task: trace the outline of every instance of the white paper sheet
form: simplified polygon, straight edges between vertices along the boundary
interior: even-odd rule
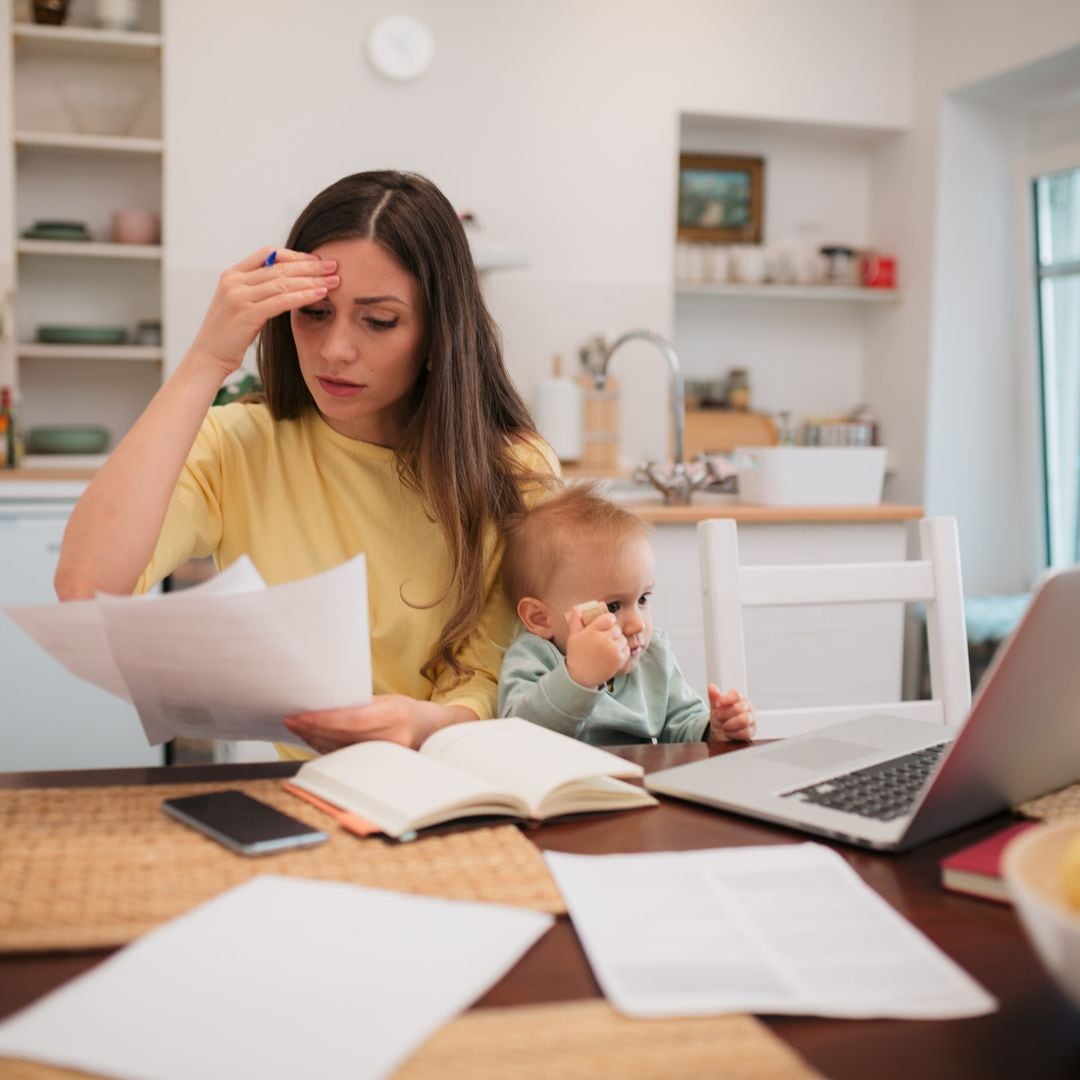
[[[997,1008],[993,998],[860,879],[837,853],[817,843],[631,855],[587,856],[545,853],[599,983],[615,1008],[634,1017],[660,1017],[741,1011],[857,1018],[943,1019],[983,1015]]]
[[[281,723],[283,717],[295,712],[367,704],[372,694],[365,559],[362,554],[329,571],[300,581],[267,587],[246,556],[218,577],[194,588],[160,596],[119,597],[102,595],[93,600],[3,610],[71,672],[134,704],[151,745],[178,736],[299,742]]]
[[[493,985],[554,922],[549,915],[505,906],[425,898],[347,884],[267,875],[250,880],[141,938],[94,969],[0,1024],[0,1053],[111,1076],[171,1080],[233,1080],[237,1078],[359,1080],[386,1076],[432,1033]]]
[[[29,606],[6,606],[2,609],[25,633],[73,674],[130,703],[131,697],[114,660],[105,630],[102,606],[98,599]],[[249,558],[244,555],[222,573],[185,591],[165,596],[155,595],[127,598],[132,601],[173,602],[181,597],[198,599],[204,596],[244,592],[265,588],[265,583]]]

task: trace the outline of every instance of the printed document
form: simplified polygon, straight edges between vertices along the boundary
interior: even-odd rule
[[[178,736],[206,739],[246,739],[299,742],[282,724],[283,717],[297,712],[367,704],[372,694],[365,559],[362,554],[329,571],[295,582],[268,587],[246,556],[201,586],[168,594],[122,597],[103,595],[91,600],[2,609],[37,643],[74,674],[134,704],[149,742],[154,745]]]
[[[741,1011],[846,1018],[952,1019],[994,1012],[997,1003],[977,983],[860,879],[839,854],[821,845],[808,843],[647,854],[585,856],[546,852],[546,857],[599,983],[614,1007],[630,1016],[655,1018]]]
[[[146,935],[0,1025],[0,1055],[34,1060],[100,1075],[165,1080],[234,1080],[243,1076],[269,1080],[362,1080],[387,1076],[426,1039],[499,980],[554,922],[550,915],[507,906],[429,898],[341,883],[265,874],[232,889]],[[294,929],[296,939],[283,949],[282,933]]]

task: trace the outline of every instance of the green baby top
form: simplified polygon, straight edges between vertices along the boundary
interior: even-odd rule
[[[700,741],[708,735],[709,707],[684,679],[664,631],[654,630],[652,640],[635,669],[626,675],[617,675],[609,687],[589,688],[576,683],[567,673],[565,659],[553,643],[526,630],[519,634],[508,649],[502,663],[499,688],[499,715],[520,717],[591,744],[604,745],[644,742],[675,742]]]

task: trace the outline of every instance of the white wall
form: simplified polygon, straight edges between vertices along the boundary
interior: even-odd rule
[[[1080,5],[1062,0],[989,4],[979,0],[917,0],[914,25],[915,97],[912,130],[879,160],[880,233],[896,235],[906,301],[875,326],[866,394],[882,410],[886,435],[899,471],[895,493],[900,499],[923,502],[929,512],[958,515],[966,592],[978,595],[1028,588],[1038,556],[1038,474],[1034,460],[1028,361],[1018,326],[1020,303],[1011,164],[1032,139],[1033,107],[1017,110],[1018,95],[1005,93],[990,105],[974,89],[1080,44]],[[1069,70],[1051,63],[1064,94]],[[1040,124],[1041,140],[1052,137],[1053,123]],[[1004,85],[1022,86],[1027,79],[1014,74]]]
[[[463,0],[415,0],[407,6],[433,28],[437,52],[430,72],[413,84],[390,84],[371,71],[364,59],[364,37],[373,20],[396,5],[352,0],[165,1],[167,166],[165,216],[169,288],[166,300],[167,351],[174,365],[193,333],[219,271],[260,244],[278,242],[308,198],[324,185],[351,171],[387,165],[429,174],[459,207],[474,209],[491,239],[528,252],[529,268],[490,275],[488,298],[505,335],[511,367],[526,394],[557,352],[570,356],[587,335],[645,326],[670,334],[678,117],[685,112],[887,127],[907,124],[911,91],[910,4],[905,0],[679,0],[660,6],[645,0]],[[626,348],[616,363],[624,390],[625,457],[664,453],[666,415],[655,407],[666,391],[665,371],[650,353]]]

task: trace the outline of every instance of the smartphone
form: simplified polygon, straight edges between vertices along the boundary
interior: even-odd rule
[[[290,848],[313,845],[328,839],[328,835],[235,788],[206,794],[163,800],[162,809],[180,821],[201,832],[236,852],[247,855],[265,854]]]

